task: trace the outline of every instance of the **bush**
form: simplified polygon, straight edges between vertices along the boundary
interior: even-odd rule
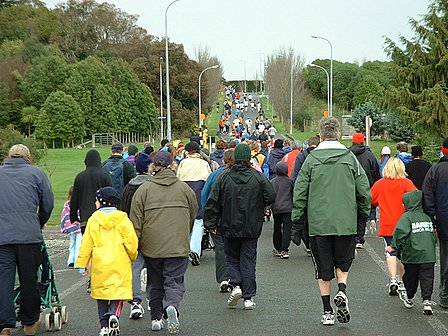
[[[365,120],[366,116],[370,116],[372,120],[372,124],[370,132],[371,136],[380,136],[384,133],[386,126],[383,116],[384,112],[377,107],[371,102],[366,102],[366,103],[359,105],[354,109],[352,113],[352,117],[348,119],[348,123],[355,128],[356,131],[365,134]]]
[[[392,140],[397,142],[404,141],[409,143],[413,140],[415,133],[414,129],[410,126],[403,122],[395,113],[389,112],[386,116],[385,121],[387,133]]]
[[[45,153],[42,143],[36,141],[30,138],[26,138],[19,132],[13,128],[14,127],[10,125],[5,128],[0,129],[0,161],[3,162],[8,156],[9,150],[13,145],[18,144],[23,144],[27,146],[30,150],[33,160],[33,164],[37,164]]]

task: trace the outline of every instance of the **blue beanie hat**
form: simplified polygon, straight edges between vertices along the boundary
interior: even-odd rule
[[[136,169],[137,173],[143,174],[147,172],[148,170],[149,165],[152,163],[152,160],[149,155],[144,152],[138,154],[136,161]]]

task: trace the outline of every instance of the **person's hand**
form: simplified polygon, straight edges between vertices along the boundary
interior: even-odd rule
[[[392,246],[388,246],[386,247],[385,248],[385,252],[390,253],[394,251],[394,248]]]
[[[83,277],[88,275],[88,273],[87,269],[85,270],[80,274],[83,276]]]
[[[218,229],[216,228],[212,228],[214,229],[210,229],[209,232],[214,235],[216,235],[218,233]]]

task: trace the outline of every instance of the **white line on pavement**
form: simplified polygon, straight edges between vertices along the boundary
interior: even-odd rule
[[[83,278],[59,294],[60,301],[61,300],[73,293],[75,291],[80,288],[85,284],[86,284],[88,278],[86,277],[87,278]]]
[[[434,315],[430,316],[428,316],[427,321],[428,323],[431,327],[437,334],[441,336],[445,336],[448,335],[448,328],[441,322],[439,318]],[[384,257],[382,257],[366,242],[365,241],[364,248],[368,253],[376,264],[381,268],[384,273],[388,274],[388,271],[386,263],[384,261]],[[444,310],[443,313],[445,313]]]

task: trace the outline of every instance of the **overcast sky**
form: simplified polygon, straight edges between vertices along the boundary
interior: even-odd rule
[[[387,60],[384,50],[384,35],[397,41],[400,34],[410,38],[414,36],[408,21],[410,17],[419,19],[426,13],[430,0],[314,0],[308,1],[298,0],[181,0],[172,5],[168,12],[168,35],[171,41],[183,45],[188,55],[194,59],[194,49],[200,46],[207,47],[211,54],[217,56],[224,68],[224,78],[229,79],[243,79],[245,66],[247,79],[255,78],[256,73],[260,73],[261,62],[265,56],[274,54],[282,48],[291,46],[309,63],[318,58],[330,58],[330,48],[327,42],[310,38],[311,35],[324,36],[333,44],[333,60],[351,62],[369,60]],[[146,29],[149,34],[161,37],[165,36],[165,9],[172,0],[108,0],[119,8],[130,14],[137,14],[139,18],[138,24]],[[51,7],[62,1],[54,0],[46,0],[47,5]]]

